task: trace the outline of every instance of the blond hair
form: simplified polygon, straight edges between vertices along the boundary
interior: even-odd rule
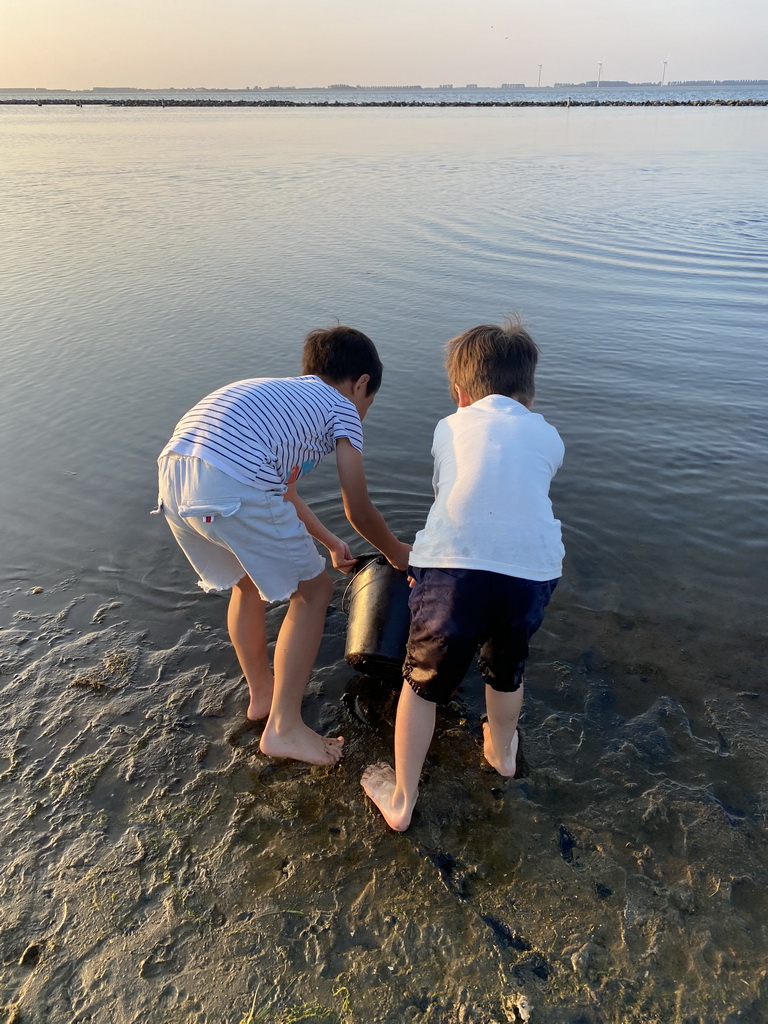
[[[517,315],[506,319],[502,325],[481,325],[465,331],[447,343],[445,363],[453,400],[457,384],[474,402],[493,393],[532,402],[535,394],[534,378],[539,349]]]

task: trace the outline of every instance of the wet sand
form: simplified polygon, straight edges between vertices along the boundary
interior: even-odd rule
[[[9,1023],[335,1021],[575,1024],[727,1024],[768,1020],[768,847],[765,828],[768,756],[762,681],[737,664],[729,676],[703,686],[702,637],[659,638],[651,624],[581,609],[559,592],[531,662],[523,724],[526,775],[506,781],[484,764],[480,747],[478,679],[473,675],[439,722],[412,828],[402,836],[390,832],[365,798],[358,781],[368,762],[391,758],[395,687],[357,675],[343,663],[345,620],[339,584],[305,706],[311,724],[346,737],[345,758],[337,768],[314,768],[265,759],[258,751],[259,728],[245,721],[246,691],[222,627],[224,602],[203,598],[163,641],[132,626],[121,605],[63,583],[44,592],[15,588],[4,593],[0,653],[4,706],[0,753],[0,797],[4,827],[0,1002]],[[268,613],[273,639],[284,607]]]

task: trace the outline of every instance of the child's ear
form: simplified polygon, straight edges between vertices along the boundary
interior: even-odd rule
[[[454,386],[455,398],[459,408],[466,408],[472,404],[472,399],[460,385],[456,384]]]
[[[370,381],[370,375],[366,373],[361,375],[355,382],[353,386],[353,392],[359,393],[362,388],[367,395],[367,387]]]

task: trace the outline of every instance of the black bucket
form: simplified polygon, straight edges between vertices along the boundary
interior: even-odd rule
[[[345,652],[345,659],[350,666],[360,672],[375,676],[393,677],[401,674],[408,636],[410,619],[408,605],[409,589],[406,573],[396,569],[381,555],[358,558],[359,567],[347,588],[348,604],[348,625]]]

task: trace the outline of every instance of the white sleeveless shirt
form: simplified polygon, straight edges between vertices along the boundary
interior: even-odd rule
[[[429,513],[425,527],[416,535],[410,561],[416,567],[481,569],[535,581],[555,579],[561,575],[564,552],[560,523],[554,516],[549,496],[549,486],[564,457],[564,445],[556,429],[516,400],[494,393],[438,422],[433,441],[435,501]]]

